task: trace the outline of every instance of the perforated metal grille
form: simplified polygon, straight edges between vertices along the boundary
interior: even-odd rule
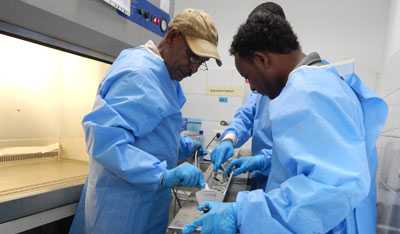
[[[6,155],[0,155],[0,163],[4,163],[14,161],[19,161],[31,159],[36,159],[47,158],[56,157],[58,156],[58,152],[49,152],[45,153],[41,153],[29,154],[24,154]]]

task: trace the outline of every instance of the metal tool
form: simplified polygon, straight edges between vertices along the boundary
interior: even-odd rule
[[[196,149],[194,155],[194,165],[199,169],[200,169],[199,154],[200,147]]]
[[[175,188],[172,188],[173,193],[176,201],[180,209],[181,207],[182,209],[182,206],[179,198],[178,197],[177,192]]]
[[[196,200],[198,204],[202,203],[206,201],[223,201],[227,187],[229,183],[229,178],[228,178],[222,175],[224,175],[224,169],[220,170],[217,172],[212,171],[211,167],[209,168],[211,173],[209,177],[208,178],[205,188],[197,192],[196,193]]]
[[[207,183],[207,186],[203,189],[195,193],[197,203],[200,204],[206,201],[222,201],[223,199],[223,192],[212,189],[209,188]]]
[[[207,145],[205,149],[207,150],[211,143],[215,140],[220,138],[221,136],[221,134],[220,133],[216,133],[216,134],[210,141]]]
[[[212,178],[215,180],[219,182],[224,183],[228,180],[229,174],[228,176],[225,172],[224,166],[223,168],[222,164],[220,168],[217,172],[213,171],[212,174]],[[222,175],[222,180],[218,178],[218,175]],[[218,171],[221,171],[221,173],[219,172]]]

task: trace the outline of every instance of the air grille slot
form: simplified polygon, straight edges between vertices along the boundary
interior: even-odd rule
[[[45,146],[24,146],[12,147],[4,148],[0,149],[0,163],[5,164],[3,163],[18,161],[28,160],[41,159],[56,158],[59,156],[60,152],[60,145],[57,143]]]
[[[31,159],[37,159],[57,157],[58,156],[58,152],[48,152],[50,153],[45,153],[27,154],[22,154],[8,155],[0,156],[0,163],[4,163],[14,161],[19,161]]]

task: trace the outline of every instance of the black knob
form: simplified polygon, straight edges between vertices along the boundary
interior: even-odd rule
[[[150,13],[146,11],[145,11],[143,15],[146,20],[149,20],[150,18]]]
[[[142,9],[138,8],[137,11],[138,14],[140,15],[144,15],[145,12],[144,9]]]

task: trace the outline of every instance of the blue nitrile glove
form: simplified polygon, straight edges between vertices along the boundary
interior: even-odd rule
[[[265,170],[269,167],[270,161],[265,155],[260,154],[260,155],[251,156],[247,157],[243,157],[233,160],[232,161],[228,166],[224,173],[226,175],[233,171],[233,176],[236,176],[243,173],[248,172],[252,172],[257,170],[261,171]]]
[[[221,234],[237,234],[237,212],[236,203],[209,202],[206,202],[199,205],[198,209],[201,211],[206,211],[206,213],[195,220],[190,224],[186,224],[181,234],[189,234],[195,231],[197,227],[201,226],[201,234],[212,234],[216,233]]]
[[[207,151],[204,148],[201,143],[187,136],[182,136],[180,139],[180,145],[178,158],[179,160],[183,160],[192,155],[193,155],[194,151],[198,149],[199,151],[199,156],[202,157],[206,155],[207,155]]]
[[[205,150],[205,149],[201,143],[197,141],[193,141],[193,150],[194,148],[193,153],[194,151],[194,150],[198,149],[199,155],[199,156],[203,157],[208,154],[207,150]]]
[[[223,163],[233,156],[234,151],[233,142],[229,140],[223,140],[220,144],[215,147],[211,154],[211,160],[213,164],[213,169],[214,171],[218,171]]]
[[[170,170],[168,170],[163,174],[161,183],[163,187],[166,187],[171,188],[175,186],[196,187],[204,188],[205,186],[205,181],[202,173],[199,169],[192,165],[186,162]]]

